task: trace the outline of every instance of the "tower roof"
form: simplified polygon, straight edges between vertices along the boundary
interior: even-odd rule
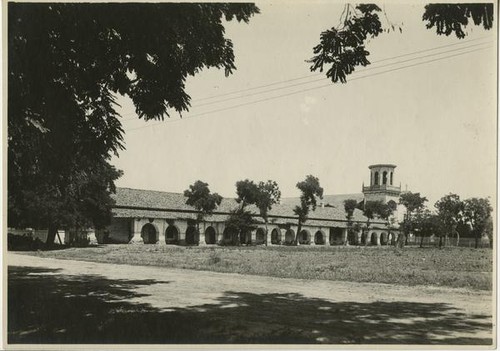
[[[382,167],[395,168],[398,166],[391,164],[374,164],[376,165],[371,165],[368,167],[369,169]]]

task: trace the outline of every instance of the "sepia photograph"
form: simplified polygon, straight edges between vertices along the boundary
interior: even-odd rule
[[[271,0],[259,2],[83,2],[63,1],[43,2],[3,1],[4,116],[3,341],[5,349],[214,348],[436,348],[495,349],[497,344],[496,239],[497,232],[498,2],[443,2],[407,1],[352,3],[329,0]]]

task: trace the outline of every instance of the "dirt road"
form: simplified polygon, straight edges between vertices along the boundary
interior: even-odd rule
[[[118,265],[43,258],[9,253],[7,258],[9,267],[8,284],[8,339],[10,343],[246,343],[273,344],[310,343],[446,344],[492,344],[492,295],[488,292],[475,292],[459,289],[428,287],[410,287],[381,284],[370,284],[327,281],[288,279],[142,266]]]

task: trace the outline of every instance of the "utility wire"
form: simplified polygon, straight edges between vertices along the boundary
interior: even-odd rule
[[[322,88],[335,86],[332,82],[327,84],[309,88],[289,93],[248,102],[223,108],[192,115],[181,119],[166,121],[162,121],[157,123],[124,130],[127,132],[167,123],[173,123],[192,118],[232,109],[253,104],[272,100],[302,93]],[[489,46],[483,48],[472,50],[434,59],[416,63],[383,71],[370,74],[364,76],[351,78],[349,81],[358,80],[396,71],[421,65],[459,56],[484,50],[493,47]],[[395,66],[400,63],[394,63]],[[438,56],[439,54],[433,55]]]
[[[379,63],[413,55],[437,50],[454,46],[467,44],[486,39],[490,39],[490,37],[483,37],[479,38],[466,40],[460,42],[427,49],[420,50],[396,56],[386,58],[378,60],[370,65],[371,66],[360,71],[354,72],[353,74],[368,70],[385,67],[388,65],[381,66],[377,66]],[[319,76],[323,76],[323,73],[317,73],[289,79],[244,89],[203,98],[194,100],[197,101],[202,101],[215,99],[235,94],[259,89],[305,79]],[[195,107],[193,108],[214,104],[218,102],[227,101],[234,99],[256,95],[259,93],[251,93],[253,94],[243,96],[220,100],[216,102],[204,103],[192,106]],[[121,121],[129,121],[137,118],[136,112],[131,112],[121,115],[121,117],[128,116],[134,116]],[[301,83],[302,85],[327,79],[329,78],[314,79],[306,83]],[[472,46],[467,46],[456,50],[468,48]],[[477,45],[486,44],[489,42],[485,42],[480,44],[474,44]],[[291,85],[290,87],[297,86],[295,85]],[[284,89],[285,87],[278,89]],[[267,91],[273,91],[272,89]]]
[[[324,77],[322,78],[313,80],[305,82],[298,83],[281,87],[274,88],[252,93],[247,94],[244,96],[238,96],[196,105],[192,107],[194,108],[216,104],[227,101],[244,98],[257,95],[279,90],[286,89],[293,87],[300,86],[320,81],[329,80],[329,78]],[[419,59],[425,58],[448,53],[472,48],[473,47],[489,44],[491,43],[489,42],[482,43],[471,45],[441,52],[434,54],[425,55],[397,62],[397,64],[413,61]],[[394,65],[394,63],[392,63],[379,66],[371,66],[366,68],[362,68],[358,73],[362,73],[366,71],[378,69]]]
[[[197,117],[214,113],[228,110],[257,103],[268,101],[280,98],[298,94],[322,88],[334,86],[332,82],[328,84],[314,87],[289,93],[248,102],[223,108],[209,111],[176,120],[158,122],[153,124],[125,130],[126,131],[132,131],[157,125],[167,123],[171,123],[180,122],[180,121]],[[375,76],[421,65],[438,61],[445,59],[461,56],[469,53],[473,53],[493,47],[491,46],[488,47],[472,50],[430,60],[413,64],[395,68],[388,70],[350,79],[350,81],[358,80]]]
[[[202,98],[196,99],[196,101],[204,101],[226,96],[258,89],[281,84],[284,83],[303,79],[310,78],[316,76],[322,75],[322,73],[316,73],[289,79],[258,86],[248,88],[230,92]],[[472,39],[455,43],[432,48],[417,51],[400,55],[379,60],[374,64],[386,61],[404,57],[412,55],[441,49],[454,46],[467,44],[469,43],[486,39],[492,39],[489,37],[482,37],[480,38]]]

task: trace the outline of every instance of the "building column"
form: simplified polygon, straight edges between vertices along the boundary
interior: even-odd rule
[[[350,245],[349,244],[348,239],[348,230],[347,228],[343,228],[342,231],[342,244],[346,246]]]
[[[357,234],[357,241],[358,245],[362,245],[362,242],[363,230],[360,230]]]
[[[179,230],[179,236],[178,241],[179,245],[186,245],[186,233],[188,226],[187,222],[186,220],[178,219],[180,220],[175,220],[174,224],[176,225]]]
[[[199,226],[198,240],[199,238],[198,245],[201,246],[205,246],[207,245],[205,239],[205,232],[206,224],[204,221],[203,224]]]
[[[376,234],[376,245],[379,246],[381,245],[380,238],[381,234],[382,233],[378,232],[374,234]]]
[[[324,239],[325,245],[325,246],[329,246],[331,245],[330,240],[330,232],[328,228],[326,228],[328,229],[324,231],[325,235]]]
[[[141,238],[142,221],[138,218],[133,218],[130,223],[131,229],[132,237],[129,243],[140,243],[142,244],[144,242],[142,236]]]
[[[272,237],[271,233],[272,235],[272,230],[269,230],[269,227],[268,230],[266,232],[266,236],[265,241],[266,239],[266,245],[268,246],[273,245],[272,242]],[[265,228],[264,230],[266,230]]]

